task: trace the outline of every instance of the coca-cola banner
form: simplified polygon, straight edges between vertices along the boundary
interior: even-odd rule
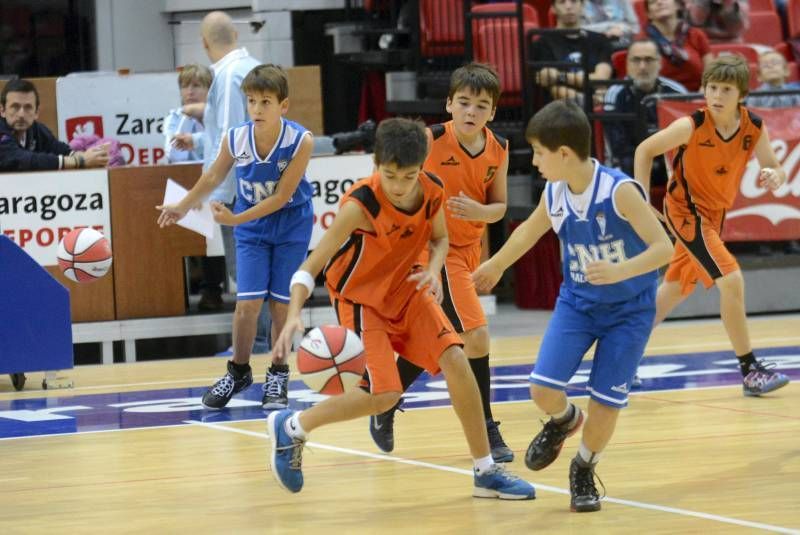
[[[755,113],[764,119],[767,126],[772,146],[787,175],[787,183],[773,193],[757,185],[760,167],[755,155],[749,162],[740,183],[739,192],[732,208],[728,211],[722,236],[725,241],[759,241],[790,240],[800,238],[800,108],[782,108],[778,109],[752,108]],[[659,126],[663,128],[678,118],[690,114],[701,106],[700,102],[682,102],[661,100],[658,105]]]

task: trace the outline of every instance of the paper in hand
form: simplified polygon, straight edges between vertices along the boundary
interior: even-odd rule
[[[213,240],[216,225],[208,202],[204,202],[199,209],[191,209],[182,219],[177,222],[178,225],[203,235],[209,240]],[[177,203],[186,196],[188,191],[179,184],[170,178],[168,178],[163,203],[164,205]]]

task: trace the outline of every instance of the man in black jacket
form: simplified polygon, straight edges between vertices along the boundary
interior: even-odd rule
[[[69,169],[89,167],[105,167],[109,161],[107,147],[103,146],[93,147],[83,152],[72,151],[69,145],[58,140],[47,127],[37,121],[39,110],[39,95],[34,85],[28,81],[17,79],[8,82],[0,94],[0,172]]]

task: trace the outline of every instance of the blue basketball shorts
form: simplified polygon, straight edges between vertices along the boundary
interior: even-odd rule
[[[627,404],[628,393],[651,332],[655,315],[655,284],[629,301],[623,303],[607,304],[588,301],[562,289],[544,336],[537,360],[529,378],[532,383],[564,391],[577,370],[584,356],[593,344],[597,342],[591,370],[586,388],[593,400],[615,408],[624,408]]]
[[[237,271],[237,300],[269,299],[283,303],[288,303],[290,298],[290,281],[292,276],[306,258],[313,224],[313,209],[310,202],[300,206],[281,210],[264,218],[257,232],[251,225],[246,229],[235,228]]]

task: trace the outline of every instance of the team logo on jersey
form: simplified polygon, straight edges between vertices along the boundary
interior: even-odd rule
[[[728,173],[728,169],[725,165],[721,165],[715,169],[716,174],[719,175],[724,175]]]
[[[246,161],[250,159],[250,155],[247,151],[243,149],[241,153],[235,156],[234,159],[237,161]]]
[[[279,172],[282,173],[287,167],[290,161],[286,160],[278,160],[277,165]]]
[[[441,162],[440,166],[441,165],[446,166],[457,166],[461,164],[451,155],[450,158],[445,161]]]
[[[406,238],[412,235],[414,235],[413,234],[415,230],[413,225],[410,225],[405,228],[403,232],[400,236],[401,239]]]
[[[451,333],[452,331],[446,327],[444,325],[441,330],[439,332],[437,336],[437,339],[441,337]]]
[[[628,387],[627,382],[621,383],[623,384],[611,386],[611,390],[619,393],[626,394],[630,391]]]
[[[497,166],[489,166],[487,170],[487,173],[484,179],[484,183],[488,183],[489,182],[493,179],[498,168]]]
[[[598,211],[595,217],[595,219],[599,227],[600,231],[599,240],[607,240],[612,238],[612,235],[606,235],[606,220],[605,215],[603,211]]]
[[[698,144],[700,145],[698,146],[709,147],[715,147],[710,138]]]
[[[550,215],[552,217],[562,217],[564,212],[563,211],[563,207],[559,206],[559,207],[555,212],[551,212]]]
[[[401,228],[400,226],[395,223],[392,223],[392,227],[391,228],[386,234],[388,236],[392,234]]]

